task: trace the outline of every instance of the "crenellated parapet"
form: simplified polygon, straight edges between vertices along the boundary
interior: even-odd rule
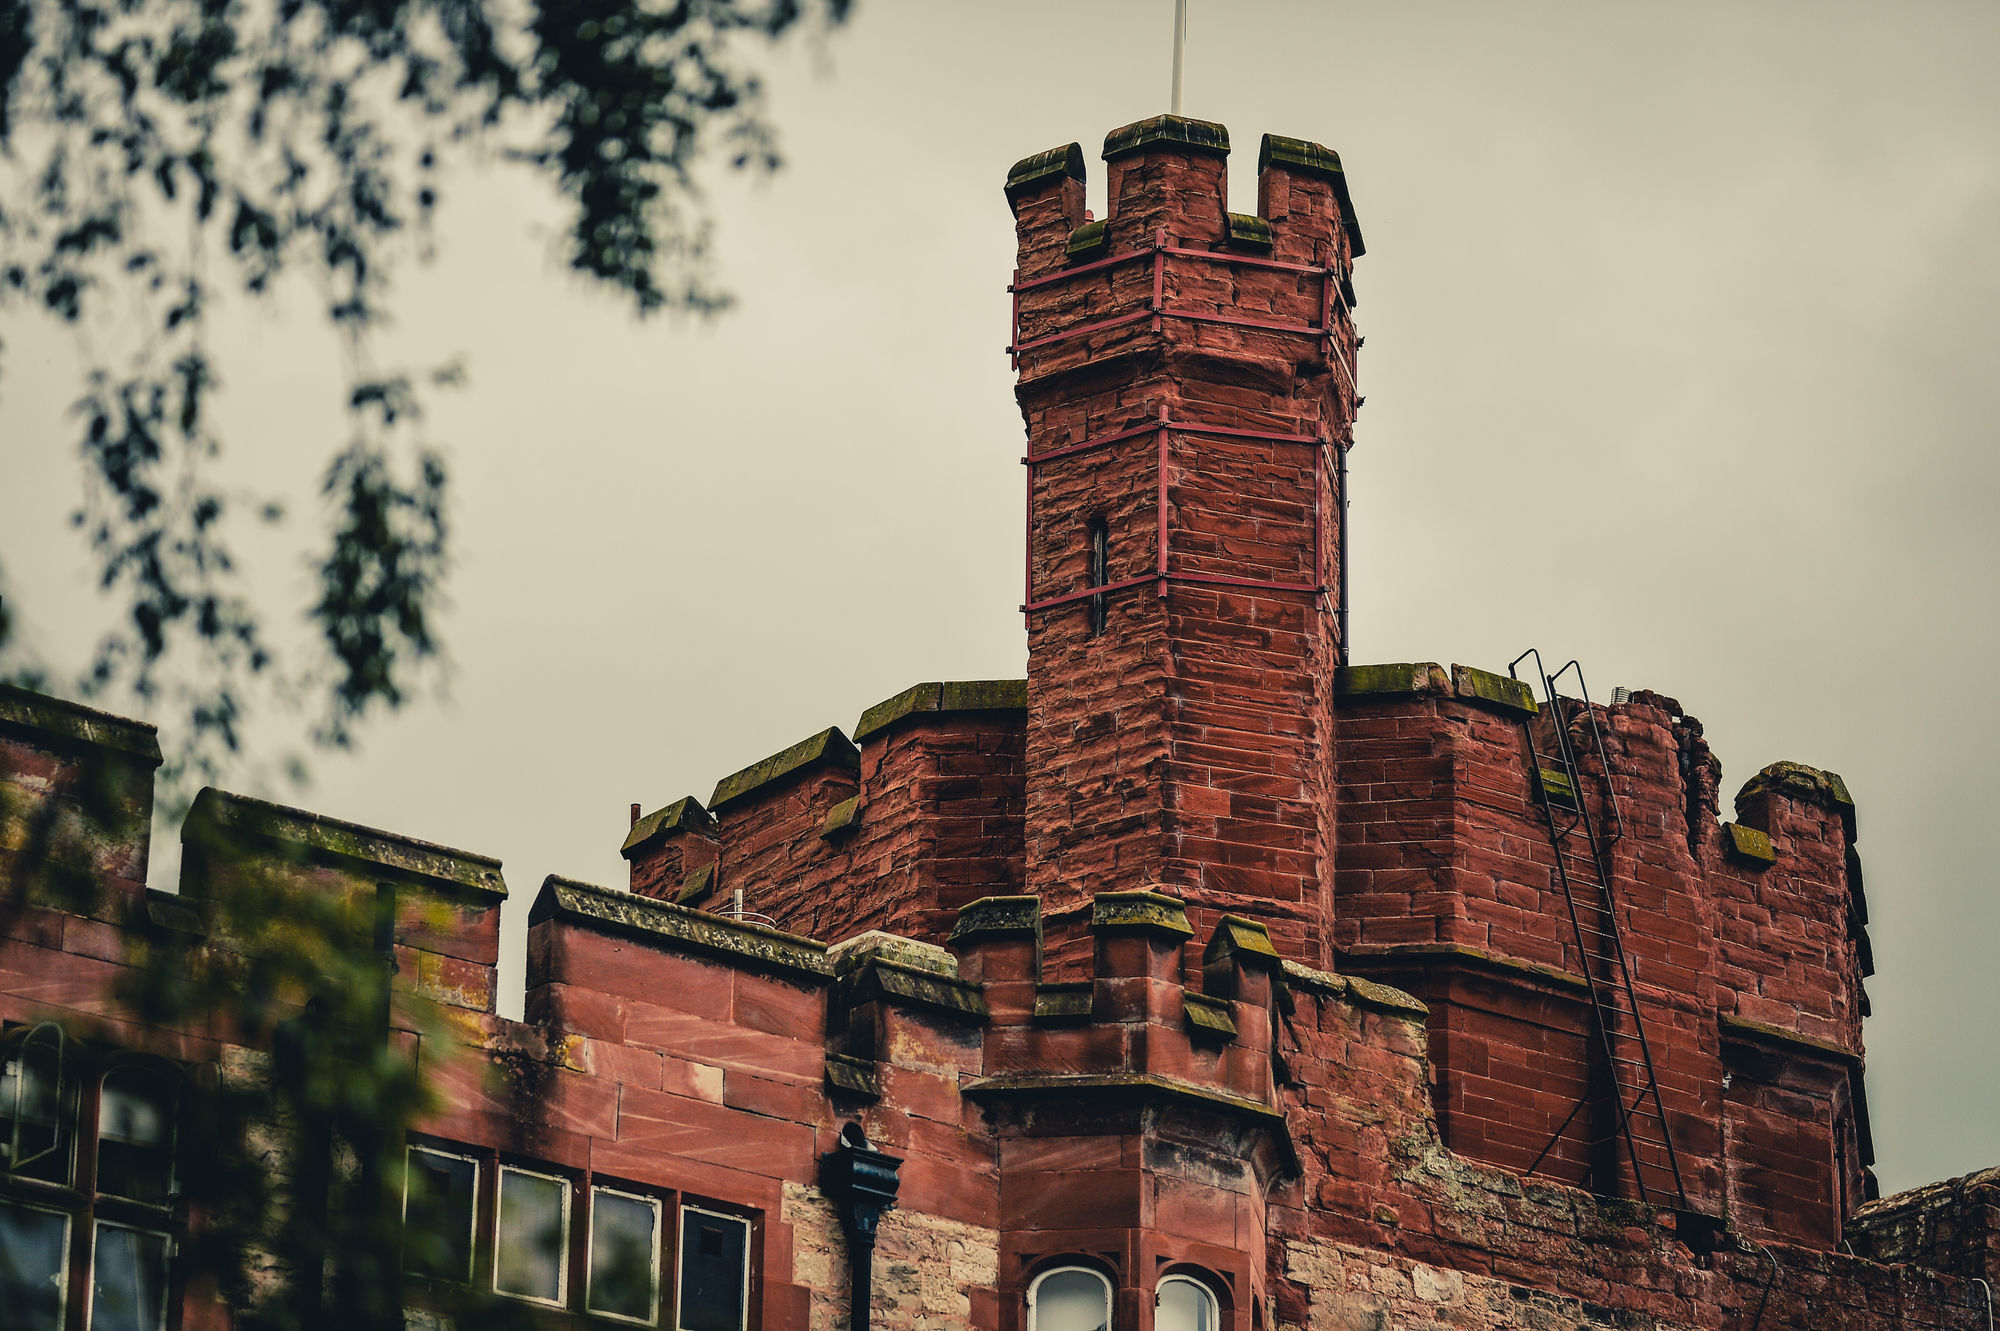
[[[899,1195],[877,1234],[877,1326],[889,1331],[1026,1331],[1028,1291],[1049,1271],[1094,1270],[1108,1283],[1117,1327],[1144,1327],[1163,1279],[1199,1280],[1228,1331],[1456,1318],[1509,1329],[1618,1324],[1654,1331],[1767,1317],[1848,1331],[1963,1331],[1991,1256],[1984,1177],[1866,1207],[1848,1234],[1861,1258],[1825,1251],[1792,1211],[1732,1212],[1765,1247],[1740,1254],[1673,1211],[1598,1198],[1555,1179],[1523,1176],[1457,1147],[1453,1103],[1432,1088],[1463,1074],[1465,992],[1391,952],[1438,995],[1429,1002],[1365,976],[1285,959],[1262,921],[1227,914],[1204,926],[1181,894],[1151,886],[1097,894],[1081,929],[1089,957],[1082,969],[1051,966],[1044,901],[1020,892],[983,896],[956,910],[942,940],[863,930],[829,942],[642,893],[549,878],[530,911],[525,1022],[491,1012],[500,867],[487,858],[238,796],[206,792],[185,830],[185,899],[148,892],[149,911],[102,922],[12,900],[0,918],[0,1013],[16,1036],[34,1022],[72,1021],[191,1066],[255,1069],[260,1052],[132,1023],[113,1003],[124,942],[171,921],[201,937],[212,905],[235,892],[312,893],[383,920],[407,1002],[432,1003],[448,1022],[412,1021],[401,1035],[443,1096],[411,1145],[473,1171],[474,1278],[489,1281],[508,1170],[562,1183],[581,1244],[593,1198],[638,1199],[743,1237],[749,1326],[818,1331],[844,1315],[844,1240],[817,1163],[852,1126],[899,1165]],[[1529,715],[1501,685],[1471,672],[1420,666],[1352,678],[1358,716],[1396,716],[1383,682],[1404,681],[1440,711],[1410,734]],[[1797,1030],[1711,1013],[1740,1087],[1762,1059],[1795,1095],[1801,1058],[1844,1059],[1845,1049]],[[1836,788],[1765,778],[1774,862],[1746,875],[1782,869],[1808,829],[1844,828]],[[877,708],[859,748],[917,735],[946,711],[942,686]],[[1549,982],[1561,963],[1506,963],[1490,919],[1485,951],[1453,943],[1469,971]],[[1616,721],[1614,768],[1643,775],[1644,732],[1667,714],[1650,702]],[[642,849],[712,829],[691,803],[636,834]],[[17,723],[9,735],[33,754],[64,752],[69,740]],[[1424,793],[1385,771],[1377,784],[1450,805],[1455,786]],[[1688,847],[1681,826],[1631,835]],[[1634,821],[1652,818],[1634,786]],[[190,1293],[190,1318],[215,1311]]]
[[[1421,663],[1352,668],[1339,675],[1337,930],[1343,967],[1404,986],[1428,1002],[1439,1121],[1456,1151],[1610,1192],[1630,1187],[1626,1164],[1604,1149],[1607,1073],[1591,1021],[1592,987],[1619,979],[1606,940],[1572,926],[1548,828],[1548,810],[1588,798],[1605,826],[1619,932],[1691,1207],[1755,1234],[1796,1236],[1830,1247],[1865,1194],[1869,1141],[1860,1034],[1865,945],[1850,857],[1854,807],[1838,777],[1794,764],[1775,764],[1745,786],[1732,824],[1716,820],[1714,762],[1699,728],[1672,699],[1644,692],[1596,712],[1605,754],[1590,750],[1582,792],[1529,757],[1550,752],[1550,720],[1517,681],[1467,667]]]
[[[950,930],[957,908],[978,897],[1018,889],[1022,879],[1023,725],[1027,690],[1022,680],[930,682],[913,686],[864,711],[851,738],[834,726],[721,780],[705,807],[690,796],[635,820],[623,848],[634,892],[718,913],[734,911],[739,890],[746,911],[803,933],[839,938],[877,928],[936,941]]]

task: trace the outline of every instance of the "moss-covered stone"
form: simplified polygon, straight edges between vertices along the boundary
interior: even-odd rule
[[[1262,923],[1233,915],[1225,915],[1220,919],[1203,952],[1204,967],[1221,964],[1276,972],[1281,969],[1281,959],[1270,940],[1268,930]]]
[[[989,1013],[980,987],[950,975],[906,965],[876,954],[841,974],[834,1001],[842,1009],[884,999],[906,1006],[921,1008],[964,1020],[984,1021]]]
[[[823,943],[768,927],[710,914],[632,894],[552,876],[546,880],[529,916],[530,926],[556,919],[588,928],[608,929],[657,947],[688,952],[762,970],[799,983],[823,983],[834,973]]]
[[[1194,933],[1188,922],[1183,902],[1177,898],[1151,890],[1133,891],[1099,893],[1092,903],[1092,929],[1103,932],[1148,932],[1187,938]]]
[[[1537,981],[1586,997],[1590,983],[1584,976],[1557,967],[1491,952],[1464,944],[1433,941],[1376,945],[1350,951],[1349,956],[1359,954],[1371,960],[1392,960],[1400,962],[1467,966],[1514,979]]]
[[[1533,715],[1539,710],[1529,686],[1523,681],[1491,672],[1454,663],[1451,668],[1453,691],[1460,698],[1488,703],[1513,711]]]
[[[1349,976],[1347,997],[1354,1004],[1390,1014],[1409,1018],[1422,1019],[1428,1015],[1428,1006],[1404,991],[1360,977]]]
[[[1108,161],[1139,152],[1155,144],[1163,144],[1219,156],[1226,156],[1230,148],[1228,132],[1221,124],[1167,114],[1163,114],[1113,130],[1105,140],[1102,156]]]
[[[857,795],[838,803],[830,810],[822,822],[820,834],[823,838],[833,838],[851,833],[859,829],[861,822],[862,796]]]
[[[1231,245],[1256,252],[1266,252],[1272,247],[1273,233],[1270,223],[1257,215],[1232,213],[1226,214],[1226,239]]]
[[[1331,180],[1344,176],[1344,170],[1337,153],[1322,145],[1309,141],[1266,133],[1261,139],[1258,163],[1260,173],[1275,164],[1296,172]]]
[[[1092,258],[1105,249],[1109,238],[1108,225],[1103,219],[1083,223],[1072,231],[1067,241],[1066,252],[1070,259],[1077,260]]]
[[[183,840],[211,854],[228,847],[268,846],[312,861],[356,869],[373,877],[391,877],[427,888],[502,899],[507,895],[499,860],[207,787],[198,794],[183,826]]]
[[[1188,1026],[1195,1035],[1224,1040],[1233,1040],[1238,1033],[1228,1002],[1202,995],[1189,993],[1184,995],[1184,1011]]]
[[[1342,998],[1348,993],[1348,979],[1338,974],[1309,967],[1297,962],[1287,960],[1282,962],[1282,972],[1286,985],[1290,988],[1328,998]]]
[[[828,1053],[824,1081],[826,1089],[833,1095],[869,1102],[877,1101],[882,1097],[876,1065],[869,1061],[837,1053]]]
[[[1092,986],[1089,981],[1044,983],[1037,986],[1033,1015],[1037,1023],[1048,1025],[1069,1025],[1086,1023],[1090,1019],[1092,1007]]]
[[[1736,796],[1736,806],[1740,815],[1748,802],[1762,795],[1772,794],[1818,805],[1840,816],[1851,841],[1855,832],[1855,804],[1843,778],[1832,772],[1789,761],[1778,761],[1767,766],[1745,783]]]
[[[1006,895],[980,898],[962,907],[948,940],[955,944],[1007,938],[1039,938],[1041,930],[1039,897],[1029,895]]]
[[[942,684],[940,710],[946,712],[1026,710],[1028,680],[1023,678],[976,681],[947,681]]]
[[[1039,1097],[1061,1097],[1079,1101],[1100,1098],[1130,1098],[1175,1101],[1224,1112],[1270,1126],[1282,1134],[1285,1130],[1284,1113],[1262,1102],[1156,1074],[1133,1072],[1091,1074],[1002,1074],[970,1082],[963,1093],[974,1098]]]
[[[1025,711],[1027,680],[1010,680],[928,682],[915,685],[867,709],[857,723],[854,738],[858,744],[879,737],[901,722],[927,714],[994,711]]]
[[[867,964],[883,961],[952,978],[958,977],[958,960],[953,954],[941,946],[877,930],[872,930],[827,946],[827,956],[837,973],[846,973]]]
[[[1449,683],[1441,667],[1434,663],[1387,663],[1382,664],[1344,667],[1337,669],[1335,675],[1335,695],[1341,698],[1365,698],[1379,696],[1404,696],[1435,691],[1449,691]]]
[[[1776,1046],[1795,1052],[1821,1057],[1857,1068],[1862,1062],[1862,1056],[1830,1041],[1728,1014],[1718,1016],[1718,1025],[1723,1038]]]
[[[1350,239],[1352,255],[1357,258],[1365,253],[1365,247],[1341,162],[1336,152],[1317,143],[1278,135],[1265,134],[1260,145],[1258,168],[1260,174],[1273,166],[1325,180],[1331,184],[1342,214],[1342,224]]]
[[[642,817],[633,824],[621,849],[621,854],[629,860],[669,837],[687,832],[711,837],[715,829],[715,821],[697,799],[690,795]]]
[[[674,904],[688,907],[697,906],[710,895],[715,880],[715,866],[710,864],[698,867],[687,875],[673,897]]]
[[[149,767],[158,767],[162,760],[154,725],[120,717],[48,695],[0,683],[0,729],[31,733],[29,742],[53,740],[66,746],[82,745],[113,750],[139,759]]]
[[[1025,192],[1062,177],[1083,181],[1085,177],[1084,157],[1079,143],[1075,142],[1032,155],[1017,162],[1009,171],[1005,186],[1006,196],[1011,203]]]
[[[1765,832],[1733,822],[1723,823],[1725,848],[1736,858],[1759,868],[1770,866],[1776,862],[1777,854],[1769,837]]]
[[[726,806],[777,783],[823,768],[831,767],[859,773],[860,752],[838,727],[830,727],[808,738],[721,780],[716,787],[707,808],[719,814]]]
[[[1566,774],[1545,768],[1538,768],[1536,772],[1537,794],[1544,802],[1564,808],[1575,809],[1577,802],[1577,793],[1574,785]]]

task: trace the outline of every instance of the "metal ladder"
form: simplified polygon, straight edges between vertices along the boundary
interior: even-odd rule
[[[1519,680],[1518,666],[1532,656],[1554,735],[1554,747],[1546,752],[1538,745],[1532,716],[1526,724],[1529,752],[1555,855],[1556,880],[1565,902],[1589,992],[1596,1041],[1608,1082],[1605,1095],[1615,1112],[1616,1138],[1622,1138],[1640,1201],[1688,1211],[1689,1203],[1664,1110],[1613,899],[1609,853],[1624,831],[1604,744],[1579,661],[1573,660],[1551,675],[1532,647],[1509,665],[1510,676]],[[1593,818],[1579,760],[1593,750],[1600,768],[1606,828]],[[1526,1172],[1533,1176],[1593,1096],[1587,1093],[1572,1109]],[[1563,697],[1557,682],[1573,673],[1579,698]],[[1610,1135],[1591,1141],[1594,1171],[1598,1150],[1615,1140]]]

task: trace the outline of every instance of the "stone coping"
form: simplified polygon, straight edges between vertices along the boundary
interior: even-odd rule
[[[1183,1009],[1188,1026],[1196,1035],[1226,1040],[1234,1040],[1238,1033],[1228,1001],[1187,991],[1183,996]]]
[[[1588,996],[1590,985],[1585,976],[1553,966],[1505,956],[1463,944],[1440,942],[1360,944],[1340,949],[1343,957],[1363,961],[1395,961],[1400,960],[1461,962],[1504,977],[1535,980]]]
[[[864,711],[855,727],[853,738],[857,744],[876,738],[899,723],[928,714],[940,715],[994,711],[1025,711],[1027,704],[1027,682],[1024,678],[1003,680],[926,682],[914,685]]]
[[[1729,1014],[1720,1014],[1718,1018],[1718,1026],[1723,1037],[1783,1048],[1794,1052],[1823,1058],[1851,1067],[1861,1067],[1864,1061],[1862,1056],[1833,1042]]]
[[[1261,922],[1234,915],[1224,915],[1219,919],[1203,952],[1204,963],[1224,962],[1275,969],[1280,966],[1280,957],[1270,940],[1268,930]]]
[[[1410,662],[1341,667],[1335,673],[1335,698],[1360,700],[1429,694],[1448,694],[1467,701],[1483,703],[1520,714],[1533,715],[1540,710],[1527,683],[1505,675],[1454,663],[1448,672],[1435,662]]]
[[[1776,794],[1818,805],[1842,817],[1850,841],[1854,840],[1856,806],[1843,778],[1835,773],[1788,760],[1771,763],[1748,780],[1735,796],[1735,804],[1740,815],[1747,801],[1764,794]]]
[[[1178,1101],[1245,1117],[1285,1132],[1285,1116],[1281,1110],[1256,1100],[1158,1074],[1134,1072],[1070,1074],[1054,1073],[997,1074],[967,1082],[962,1089],[965,1096],[979,1098],[1026,1097],[1072,1097],[1125,1094],[1139,1098]]]
[[[859,772],[860,758],[858,749],[838,727],[831,727],[722,779],[717,785],[707,806],[710,814],[720,814],[724,807],[776,783],[827,766],[835,766],[854,772]]]
[[[1226,156],[1230,149],[1228,131],[1222,124],[1168,114],[1162,114],[1110,131],[1105,140],[1102,155],[1107,162],[1139,152],[1155,144],[1168,144],[1215,156]]]
[[[1282,962],[1282,972],[1288,986],[1400,1017],[1422,1019],[1428,1016],[1428,1006],[1405,991],[1358,976],[1342,975],[1318,970],[1293,961]]]
[[[1486,702],[1507,710],[1534,716],[1539,709],[1527,682],[1504,675],[1454,663],[1451,668],[1453,691],[1461,699]]]
[[[1767,833],[1732,821],[1721,825],[1725,835],[1725,846],[1736,858],[1760,868],[1776,863],[1777,853]]]
[[[1026,192],[1053,179],[1067,178],[1082,181],[1085,177],[1084,158],[1080,143],[1072,143],[1031,155],[1017,162],[1010,170],[1006,179],[1005,192],[1010,203]]]
[[[1093,930],[1101,932],[1153,932],[1181,939],[1191,938],[1194,932],[1187,919],[1184,904],[1179,898],[1156,891],[1143,889],[1134,891],[1100,892],[1093,898],[1091,924]]]
[[[551,875],[546,879],[529,916],[530,926],[557,919],[608,927],[647,941],[753,966],[799,983],[820,984],[832,978],[834,968],[820,942],[767,927]]]
[[[1439,664],[1428,662],[1409,662],[1339,667],[1335,673],[1335,697],[1362,699],[1374,697],[1404,696],[1425,693],[1450,693],[1450,679]]]
[[[199,792],[181,830],[184,844],[210,845],[228,838],[249,838],[282,848],[295,848],[305,856],[363,867],[374,873],[384,869],[423,886],[476,894],[498,900],[507,896],[499,859],[460,850],[209,787]]]
[[[955,943],[989,939],[1016,938],[1040,939],[1040,898],[1033,895],[997,895],[977,899],[961,908],[948,940]]]
[[[135,756],[155,768],[163,761],[155,726],[13,685],[0,684],[0,727],[38,733],[75,744],[107,749]]]
[[[642,817],[633,824],[621,849],[621,854],[628,859],[654,842],[674,833],[693,832],[703,835],[713,835],[716,825],[714,819],[696,798],[690,795]]]
[[[876,999],[887,999],[905,1005],[928,1009],[961,1020],[984,1022],[989,1015],[982,986],[937,971],[904,964],[885,955],[872,955],[851,970],[842,968],[837,995],[842,1006],[855,1006]]]
[[[1341,161],[1336,152],[1318,143],[1265,133],[1260,144],[1258,171],[1260,175],[1274,164],[1301,174],[1312,175],[1330,182],[1341,210],[1343,228],[1351,235],[1351,257],[1360,258],[1366,251]]]

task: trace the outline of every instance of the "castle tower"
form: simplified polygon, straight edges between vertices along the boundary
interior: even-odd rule
[[[1075,143],[1019,162],[1006,182],[1019,242],[1012,353],[1027,435],[1029,688],[1026,883],[1042,900],[1056,966],[1077,963],[1063,940],[1098,892],[1157,887],[1185,898],[1199,937],[1225,912],[1263,921],[1283,955],[1324,966],[1330,946],[1332,813],[1328,754],[1333,670],[1342,660],[1342,476],[1355,408],[1351,262],[1363,250],[1337,155],[1316,144],[1266,135],[1261,146],[1258,214],[1226,211],[1227,130],[1209,122],[1164,115],[1112,132],[1106,141],[1108,217],[1085,214],[1082,153]]]

